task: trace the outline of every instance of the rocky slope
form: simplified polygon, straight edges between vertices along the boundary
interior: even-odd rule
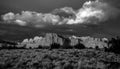
[[[43,36],[38,37],[40,36],[37,36],[32,39],[33,38],[28,39],[24,39],[21,43],[21,45],[26,45],[27,48],[31,48],[29,47],[33,48],[37,48],[39,46],[51,46],[53,44],[57,44],[61,46],[69,46],[73,47],[78,45],[79,46],[83,45],[87,48],[97,48],[95,47],[102,48],[106,48],[104,47],[108,48],[107,41],[108,43],[108,39],[106,38],[93,38],[88,36],[84,37],[71,36],[67,37],[60,35],[58,35],[54,33],[47,33],[46,35],[42,37]]]

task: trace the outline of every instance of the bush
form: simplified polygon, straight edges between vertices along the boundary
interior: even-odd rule
[[[120,38],[118,37],[116,38],[112,38],[109,42],[109,48],[107,50],[108,52],[112,52],[120,54]]]

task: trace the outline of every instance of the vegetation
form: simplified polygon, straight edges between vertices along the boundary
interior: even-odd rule
[[[108,45],[109,43],[109,49],[106,50],[109,52],[113,52],[119,54],[120,54],[120,38],[118,37],[114,38],[113,38],[109,41]]]
[[[16,42],[10,41],[0,40],[0,69],[120,69],[120,39],[119,37],[113,38],[109,40],[105,38],[94,38],[87,36],[89,37],[75,37],[77,36],[64,37],[60,35],[58,35],[54,33],[49,33],[44,36],[41,37],[37,36],[32,39],[33,38],[27,39],[25,39],[21,42]]]
[[[0,50],[0,69],[119,69],[120,67],[120,55],[115,55],[114,53],[110,53],[102,51],[95,50],[91,49],[84,49],[80,50],[76,49],[55,49],[51,50],[45,49],[20,49],[16,50]]]

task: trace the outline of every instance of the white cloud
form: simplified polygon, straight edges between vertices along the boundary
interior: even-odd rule
[[[60,10],[65,12],[68,13],[74,14],[76,12],[73,8],[69,7],[63,7],[65,8],[60,8]]]
[[[26,26],[27,23],[25,22],[26,21],[18,20],[13,21],[19,25],[24,26]]]
[[[56,25],[71,24],[97,24],[97,23],[105,21],[111,18],[113,18],[117,16],[119,12],[119,9],[116,8],[112,6],[107,3],[102,1],[97,0],[95,1],[87,1],[83,4],[82,8],[78,9],[79,10],[74,10],[74,9],[70,7],[66,7],[58,9],[55,9],[53,13],[45,13],[41,13],[29,11],[23,11],[19,14],[15,14],[11,12],[6,14],[2,16],[4,21],[13,22],[14,22],[19,25],[24,26],[31,25],[35,27],[43,27],[48,24],[49,25]],[[61,17],[60,15],[54,14],[55,13],[61,12],[59,13],[63,12],[62,11],[66,13],[66,16],[68,13],[68,16],[70,15],[69,14],[73,15],[70,17]]]
[[[8,21],[13,20],[15,18],[15,14],[11,12],[8,13],[2,16],[3,20]]]
[[[117,14],[119,10],[118,9],[113,7],[106,3],[102,2],[101,2],[98,0],[94,1],[88,1],[84,3],[82,8],[80,8],[76,14],[76,19],[71,19],[66,23],[69,24],[78,24],[89,23],[93,23],[91,24],[95,23],[93,24],[107,20],[112,17],[112,19],[115,15],[116,17],[116,13]]]
[[[56,15],[48,14],[44,14],[43,21],[47,23],[52,23],[54,25],[58,23],[60,19],[60,17]]]
[[[50,13],[46,13],[46,14],[34,12],[28,11],[22,11],[20,16],[20,14],[16,14],[12,13],[11,12],[4,15],[3,16],[3,20],[6,21],[11,21],[16,23],[22,26],[28,25],[31,24],[35,26],[38,26],[36,25],[40,26],[42,24],[53,24],[54,25],[58,23],[60,19],[61,18],[57,15],[54,15]]]

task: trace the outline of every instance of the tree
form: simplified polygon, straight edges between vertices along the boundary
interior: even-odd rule
[[[66,38],[64,38],[64,44],[60,47],[64,49],[64,48],[67,49],[73,48],[74,47],[70,46],[70,40]]]
[[[60,48],[60,44],[54,43],[51,45],[51,49],[59,49]]]
[[[117,38],[113,38],[107,43],[109,43],[109,47],[108,51],[116,53],[120,53],[120,38],[118,36]]]
[[[85,47],[82,43],[78,43],[78,44],[74,46],[74,48],[79,49],[85,49]]]

